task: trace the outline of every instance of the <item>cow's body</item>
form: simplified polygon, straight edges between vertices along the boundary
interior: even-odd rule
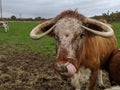
[[[8,23],[4,21],[0,21],[0,27],[4,28],[5,30],[5,32],[7,32],[9,28],[8,25]]]
[[[79,66],[83,66],[86,67],[87,70],[89,68],[91,72],[91,73],[95,73],[96,75],[97,77],[97,75],[99,71],[98,71],[100,67],[100,66],[104,66],[104,63],[106,63],[106,61],[109,57],[111,53],[116,47],[116,46],[114,43],[113,46],[110,44],[116,42],[114,41],[115,37],[112,37],[108,39],[109,38],[104,38],[97,36],[92,36],[88,38],[87,37],[86,41],[83,41],[87,43],[85,44],[84,42],[83,51],[78,55],[80,55],[81,65]],[[90,81],[95,81],[95,78],[91,78],[92,80]],[[102,48],[101,45],[103,44],[104,44]],[[85,83],[84,81],[83,84]],[[93,53],[90,53],[91,52]],[[80,87],[80,84],[79,85]]]
[[[120,50],[116,50],[118,49],[114,50],[111,56],[109,61],[108,70],[110,78],[111,84],[117,83],[116,84],[120,85]]]
[[[80,89],[84,83],[88,83],[89,85],[89,90],[93,90],[95,85],[100,67],[103,66],[113,50],[116,49],[116,39],[114,35],[113,34],[113,30],[107,25],[98,21],[91,19],[87,18],[76,11],[69,10],[63,12],[52,20],[39,25],[32,30],[30,34],[30,36],[34,39],[38,39],[51,32],[52,35],[54,35],[56,42],[56,51],[57,55],[56,58],[55,69],[63,75],[71,77],[72,85],[75,86],[76,89]],[[43,30],[45,33],[41,35],[35,35],[41,30]],[[104,33],[104,29],[105,31],[109,31],[106,33]],[[51,28],[47,31],[45,30],[49,28]]]

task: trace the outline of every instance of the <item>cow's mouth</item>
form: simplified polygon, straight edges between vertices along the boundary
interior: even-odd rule
[[[55,68],[61,75],[68,76],[68,77],[73,76],[73,74],[78,70],[76,68],[72,63],[68,62],[67,63],[61,64],[57,63],[55,64]]]

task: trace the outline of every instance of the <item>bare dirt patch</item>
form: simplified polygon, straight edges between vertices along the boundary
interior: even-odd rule
[[[53,65],[54,61],[52,58],[45,56],[39,53],[29,52],[25,52],[13,50],[11,47],[7,46],[0,45],[0,90],[74,90],[70,83],[70,79],[63,79],[59,74],[55,72]],[[106,73],[104,73],[104,75],[105,87],[109,87],[110,85],[108,78],[106,75]],[[98,88],[97,90],[103,90]]]

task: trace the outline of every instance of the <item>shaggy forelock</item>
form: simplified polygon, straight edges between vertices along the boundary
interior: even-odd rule
[[[79,20],[84,23],[85,23],[85,18],[87,18],[83,15],[78,13],[78,11],[76,10],[72,11],[74,10],[68,10],[64,11],[57,16],[56,16],[55,20],[56,18],[56,22],[61,19],[66,17],[71,18],[75,18]]]

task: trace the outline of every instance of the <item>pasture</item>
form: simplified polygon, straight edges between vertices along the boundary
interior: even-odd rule
[[[51,55],[53,56],[55,52],[54,51],[54,42],[53,38],[47,37],[40,40],[35,41],[31,39],[30,40],[29,33],[32,29],[34,27],[39,23],[37,22],[32,23],[34,22],[10,22],[9,25],[9,29],[10,29],[8,33],[5,33],[3,29],[2,31],[0,28],[0,44],[9,45],[16,49],[17,50],[31,51],[40,52],[44,54],[45,54],[49,55],[49,53],[51,57]]]
[[[118,48],[120,48],[120,22],[115,22],[111,23],[113,25],[115,32],[115,33],[117,40],[118,44]]]
[[[29,33],[32,29],[32,28],[36,26],[39,22],[9,22],[9,31],[6,33],[2,27],[0,30],[0,90],[72,90],[73,88],[70,84],[70,83],[69,79],[63,79],[54,71],[53,67],[53,63],[55,56],[55,49],[54,40],[52,37],[46,36],[47,37],[40,39],[42,40],[33,40],[29,37]],[[112,22],[114,23],[111,23],[114,27],[118,43],[118,48],[120,48],[120,23],[116,22]],[[110,85],[106,72],[104,75],[105,87],[109,87]],[[97,90],[101,90],[103,89],[99,89]]]

